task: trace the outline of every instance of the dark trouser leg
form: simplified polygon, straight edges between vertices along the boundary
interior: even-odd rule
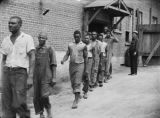
[[[131,74],[134,74],[134,60],[132,54],[130,57],[130,62]]]
[[[8,71],[5,67],[4,69],[2,81],[2,115],[3,113],[2,118],[16,118],[16,114],[12,108],[12,91],[10,81],[10,77],[12,80],[12,76],[10,75],[10,71]]]
[[[37,114],[43,113],[44,109],[43,103],[41,99],[42,95],[41,97],[41,79],[40,81],[39,77],[36,78],[39,78],[35,80],[34,83],[34,100],[33,100],[35,112]]]
[[[44,108],[49,109],[51,108],[51,105],[49,101],[49,97],[42,97],[41,100],[42,105],[43,103]]]
[[[111,76],[112,73],[112,63],[110,63],[110,69],[109,70]]]
[[[26,91],[27,85],[27,70],[25,69],[17,69],[19,70],[14,70],[10,73],[13,73],[11,74],[13,78],[12,78],[11,82],[12,90],[13,99],[12,97],[12,107],[15,111],[16,112],[19,114],[20,118],[30,118],[30,112],[27,107],[26,99],[27,99],[26,95],[27,95]]]
[[[137,63],[138,56],[136,54],[133,58],[133,70],[134,74],[137,74],[137,65],[138,61]]]
[[[52,117],[51,110],[51,105],[49,101],[49,97],[42,97],[41,99],[41,103],[42,103],[47,112],[48,118],[51,118]]]
[[[83,79],[83,89],[81,89],[85,92],[83,93],[87,93],[89,88],[89,81],[88,77],[84,76]]]

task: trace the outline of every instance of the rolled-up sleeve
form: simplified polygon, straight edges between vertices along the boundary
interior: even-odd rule
[[[51,47],[49,47],[49,53],[50,61],[50,65],[54,65],[57,66],[56,56],[55,49]]]
[[[32,37],[30,36],[28,36],[27,41],[27,52],[28,54],[31,50],[35,50],[34,42]]]

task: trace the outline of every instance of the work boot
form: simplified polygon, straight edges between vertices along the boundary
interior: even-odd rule
[[[89,87],[89,91],[92,92],[93,90],[93,88],[91,87]]]
[[[85,99],[89,98],[88,97],[87,93],[84,93],[83,98]]]
[[[107,83],[107,77],[105,77],[104,82],[105,83]]]
[[[103,87],[103,83],[101,82],[99,82],[99,87]]]
[[[42,113],[40,113],[40,118],[45,118],[44,114]]]
[[[94,88],[97,88],[99,85],[97,81],[94,85]]]
[[[49,109],[46,109],[47,113],[47,118],[52,118],[51,108],[47,108]]]

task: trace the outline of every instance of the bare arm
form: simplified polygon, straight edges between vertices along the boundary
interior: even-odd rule
[[[64,57],[63,56],[63,60],[61,62],[62,65],[65,61],[67,61],[70,55],[70,51],[68,46],[68,49]]]
[[[51,48],[50,46],[49,50],[50,48],[49,52],[50,60],[50,66],[52,73],[52,80],[54,83],[55,85],[56,81],[56,70],[57,66],[56,55],[54,48]]]
[[[30,81],[29,84],[32,84],[30,83],[33,79],[33,75],[35,66],[35,50],[31,50],[31,52],[30,50],[28,54],[29,58],[29,69],[28,80]]]

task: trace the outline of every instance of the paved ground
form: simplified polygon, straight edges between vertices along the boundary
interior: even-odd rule
[[[89,98],[86,100],[83,99],[80,101],[79,108],[75,110],[72,110],[71,107],[74,96],[73,97],[71,89],[70,87],[70,83],[66,82],[60,85],[63,89],[56,89],[61,92],[60,93],[56,95],[51,96],[50,98],[52,106],[52,112],[54,117],[52,118],[160,118],[160,67],[143,67],[139,68],[139,72],[137,76],[128,76],[129,70],[129,68],[123,67],[114,70],[113,74],[113,78],[106,84],[105,84],[103,88],[99,88],[99,87],[92,92],[89,93]],[[32,111],[32,118],[39,118],[39,116],[35,116],[33,106],[34,105],[30,104],[29,105]],[[31,104],[31,99],[30,102]]]
[[[127,67],[122,67],[118,70],[114,70],[113,78],[106,84],[105,84],[103,88],[98,88],[94,90],[95,91],[89,93],[89,98],[86,100],[83,99],[80,101],[79,108],[75,110],[72,110],[71,107],[73,99],[72,91],[71,91],[69,83],[65,83],[64,82],[62,91],[58,94],[50,97],[52,105],[52,112],[54,117],[52,118],[160,118],[160,67],[143,67],[139,68],[139,72],[137,76],[128,76],[129,71]],[[32,108],[32,117],[34,118],[38,118],[38,116],[35,116]]]

